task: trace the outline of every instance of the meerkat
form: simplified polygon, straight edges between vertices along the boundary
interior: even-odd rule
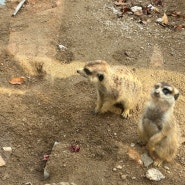
[[[179,129],[178,125],[174,116],[174,108],[175,102],[179,96],[179,91],[175,87],[164,82],[154,84],[154,87],[151,92],[151,99],[147,103],[143,113],[142,118],[138,125],[139,133],[141,139],[147,146],[149,153],[154,160],[154,165],[159,166],[165,161],[170,162],[175,156],[177,152],[179,145]]]
[[[128,69],[124,66],[110,66],[106,61],[98,60],[94,60],[96,61],[91,61],[86,63],[84,67],[84,68],[77,70],[77,74],[78,73],[82,76],[87,78],[92,84],[94,84],[97,90],[97,102],[96,107],[94,111],[96,114],[99,113],[104,113],[110,110],[110,108],[114,106],[120,104],[123,108],[121,114],[124,118],[128,118],[130,115],[130,110],[134,108],[136,105],[139,99],[142,90],[142,86],[140,82],[136,77],[132,71]]]

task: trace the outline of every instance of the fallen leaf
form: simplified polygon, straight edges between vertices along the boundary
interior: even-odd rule
[[[153,0],[153,3],[157,6],[162,6],[162,0]]]
[[[162,18],[158,18],[156,21],[162,25],[164,26],[168,24],[168,18],[166,14],[164,13],[163,17]]]
[[[128,7],[122,7],[121,10],[121,12],[126,13],[127,12],[131,12],[132,13],[131,9]]]
[[[162,18],[162,23],[164,24],[168,24],[168,18],[166,14],[165,12]]]
[[[45,161],[48,161],[49,157],[49,155],[45,154],[43,157],[44,162]]]
[[[185,27],[185,25],[177,25],[173,27],[176,29],[184,29]]]
[[[156,13],[159,13],[159,9],[155,7],[153,7],[152,10],[153,11]]]
[[[73,152],[79,152],[80,150],[80,146],[78,145],[74,145],[70,146],[70,151]]]
[[[137,162],[138,164],[142,165],[143,163],[141,159],[141,156],[140,155],[136,150],[129,148],[128,152],[128,156],[133,160]]]
[[[127,3],[126,4],[124,0],[119,0],[113,3],[117,6],[126,5]]]
[[[2,157],[0,155],[0,166],[5,166],[6,164],[6,163]]]
[[[12,78],[9,82],[10,84],[15,85],[20,85],[24,83],[25,82],[25,78],[23,77],[20,77],[16,78]]]
[[[171,15],[175,17],[180,17],[181,16],[181,12],[180,11],[176,12],[178,11],[174,11],[174,13],[173,11]]]

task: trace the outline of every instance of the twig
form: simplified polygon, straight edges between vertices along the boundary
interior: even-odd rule
[[[27,0],[22,0],[17,6],[14,12],[13,12],[12,16],[15,16],[19,10],[20,10],[22,6],[25,2]]]

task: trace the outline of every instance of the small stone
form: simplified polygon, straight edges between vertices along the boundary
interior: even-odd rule
[[[168,166],[164,166],[164,169],[169,170],[169,167]]]
[[[127,176],[128,175],[123,175],[122,173],[121,178],[122,180],[126,180]]]
[[[32,183],[31,182],[27,182],[27,183],[24,184],[26,185],[32,185]]]
[[[118,170],[115,168],[112,169],[114,172]]]
[[[70,183],[68,182],[61,182],[56,185],[70,185]]]
[[[153,159],[150,157],[149,157],[147,153],[143,153],[145,154],[142,154],[141,159],[145,167],[146,167],[150,166],[153,162]]]
[[[7,152],[12,152],[12,148],[10,147],[3,147],[3,150]]]
[[[50,174],[49,173],[46,169],[45,167],[44,169],[44,179],[45,179],[49,178]]]
[[[2,157],[0,155],[0,166],[5,166],[6,164],[6,163]]]
[[[122,169],[122,167],[123,166],[119,165],[115,168],[120,169]]]
[[[134,147],[135,145],[135,143],[131,143],[131,145],[129,146]]]
[[[136,178],[137,177],[132,177],[132,180],[135,180]]]
[[[149,169],[146,173],[146,177],[150,180],[157,181],[159,181],[165,178],[165,176],[158,170],[154,168]]]

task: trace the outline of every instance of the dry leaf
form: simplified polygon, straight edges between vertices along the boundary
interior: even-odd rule
[[[162,0],[153,0],[153,3],[157,6],[162,6]]]
[[[2,157],[0,155],[0,166],[5,166],[6,164],[6,163]]]
[[[168,18],[166,14],[165,12],[162,18],[162,23],[164,24],[168,24]]]
[[[173,27],[176,29],[184,29],[185,27],[184,25],[177,25]]]
[[[70,146],[70,151],[73,152],[79,152],[80,150],[80,146],[78,145],[74,145]]]
[[[140,154],[136,151],[130,148],[128,151],[128,155],[131,159],[135,161],[139,164],[142,165],[143,163],[141,159],[141,158]]]
[[[128,4],[123,1],[125,0],[120,0],[113,3],[117,6],[125,5]]]
[[[20,85],[24,83],[25,79],[24,77],[19,77],[17,78],[12,78],[9,82],[10,84],[15,85]]]
[[[174,13],[173,11],[171,15],[175,17],[180,17],[181,16],[181,12],[179,10],[178,12],[174,11]]]
[[[121,7],[121,12],[125,13],[128,12],[132,12],[130,8],[128,7],[123,7],[122,9]]]

